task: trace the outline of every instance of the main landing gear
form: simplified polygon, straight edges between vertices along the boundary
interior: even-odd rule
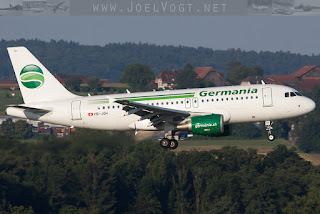
[[[270,141],[274,141],[275,140],[275,136],[273,134],[272,136],[271,130],[273,129],[272,126],[273,122],[269,121],[265,121],[265,126],[268,133],[268,140]]]
[[[160,140],[160,146],[165,149],[172,149],[172,150],[177,148],[178,146],[178,141],[174,139],[175,132],[173,130],[172,133],[171,139],[166,138],[166,137]]]

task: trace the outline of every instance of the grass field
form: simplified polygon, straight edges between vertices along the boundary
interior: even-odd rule
[[[274,141],[270,141],[266,139],[260,139],[250,140],[244,139],[246,140],[232,139],[223,139],[223,140],[216,138],[218,139],[208,140],[193,140],[179,141],[179,145],[180,147],[199,146],[239,146],[244,147],[242,146],[251,147],[259,146],[270,147],[274,147],[280,144],[290,146],[288,142],[282,139],[277,139]]]
[[[258,153],[264,154],[268,152],[274,150],[272,149],[278,145],[285,145],[289,147],[293,146],[289,143],[289,142],[282,139],[278,139],[274,141],[270,142],[269,140],[265,139],[246,140],[232,139],[214,139],[212,140],[195,140],[179,141],[179,146],[176,151],[184,151],[197,150],[201,151],[215,149],[220,149],[225,146],[236,146],[242,149],[246,149],[250,148],[257,149]]]
[[[241,149],[247,149],[251,148],[256,149],[259,154],[265,154],[271,151],[278,145],[285,145],[288,147],[294,147],[293,143],[282,139],[277,139],[271,142],[266,139],[245,140],[233,139],[223,139],[225,140],[217,139],[211,140],[193,140],[179,141],[179,147],[175,150],[176,152],[197,150],[198,151],[205,151],[215,149],[220,149],[225,146],[235,146]],[[300,156],[306,160],[311,162],[315,165],[320,165],[320,154],[314,154],[302,153],[297,150]]]

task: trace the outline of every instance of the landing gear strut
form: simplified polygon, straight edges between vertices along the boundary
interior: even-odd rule
[[[171,139],[166,138],[166,137],[160,140],[160,146],[165,149],[169,149],[167,148],[174,150],[172,149],[176,149],[178,146],[178,141],[174,139],[175,131],[172,131],[172,134]]]
[[[273,129],[272,126],[273,122],[269,121],[265,121],[265,126],[268,133],[268,140],[271,141],[275,140],[275,136],[273,134],[272,136],[271,130]]]

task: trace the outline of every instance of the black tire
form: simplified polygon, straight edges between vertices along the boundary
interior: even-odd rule
[[[271,134],[268,136],[268,140],[270,141],[274,141],[275,140],[275,136]]]
[[[173,150],[177,148],[178,146],[178,141],[174,139],[173,139],[171,140],[170,141],[170,147],[169,148]]]
[[[171,142],[168,138],[164,138],[160,140],[160,146],[165,149],[170,148]]]

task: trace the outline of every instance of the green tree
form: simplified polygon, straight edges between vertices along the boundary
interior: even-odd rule
[[[320,189],[319,187],[315,187],[313,186],[307,194],[307,195],[300,196],[300,197],[296,195],[293,201],[289,202],[287,206],[283,211],[284,213],[289,214],[296,214],[315,213],[320,213],[320,203],[319,199],[320,195]]]
[[[240,62],[235,61],[237,62],[232,61],[234,62],[229,62],[227,65],[227,77],[229,81],[233,84],[240,84],[241,81],[245,78],[249,76],[263,76],[264,74],[264,72],[261,66],[257,66],[249,67],[240,63]]]
[[[88,86],[90,91],[96,92],[97,91],[101,91],[102,87],[102,83],[100,79],[96,77],[91,77],[93,78],[88,78],[87,81]]]
[[[295,124],[295,134],[297,137],[296,146],[297,144],[298,148],[305,152],[320,152],[320,134],[319,130],[320,124],[319,117],[320,119],[320,85],[318,85],[311,91],[312,92],[305,94],[316,102],[316,108],[314,111],[303,117],[300,117],[296,123]]]
[[[197,74],[194,70],[193,66],[191,64],[187,64],[176,76],[175,79],[176,85],[177,83],[177,88],[182,89],[191,88],[195,88],[200,87],[202,81],[197,78]]]
[[[13,119],[9,118],[8,119],[2,122],[1,127],[1,133],[5,136],[10,138],[14,138],[15,134],[15,123],[11,120]]]
[[[23,120],[19,120],[15,122],[15,135],[17,139],[24,139],[31,138],[33,135],[31,126],[25,121]]]
[[[67,80],[65,84],[65,85],[68,90],[80,92],[80,86],[82,82],[82,80],[80,79],[69,79],[71,80]]]
[[[234,136],[247,139],[256,138],[261,137],[262,135],[261,131],[256,125],[252,124],[236,124],[232,126],[232,136]]]
[[[149,66],[137,63],[136,64],[132,64],[127,66],[124,71],[124,72],[119,82],[126,83],[129,85],[131,90],[136,92],[139,91],[146,91],[151,89],[150,84],[153,79],[154,81],[155,76],[153,72],[151,70]]]

